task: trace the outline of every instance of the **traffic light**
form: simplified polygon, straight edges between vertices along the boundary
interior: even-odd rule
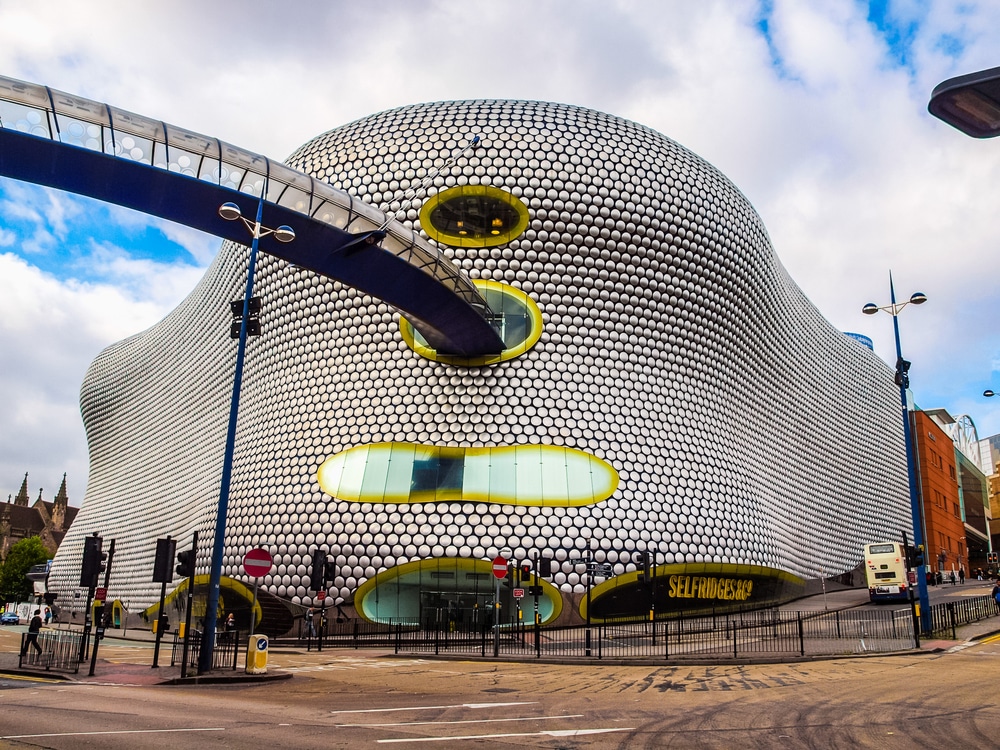
[[[183,578],[192,578],[195,573],[195,554],[194,550],[183,550],[177,554],[177,565],[175,569],[177,575]]]
[[[310,589],[318,592],[325,590],[327,561],[327,552],[317,549],[313,554],[313,565],[310,578]]]
[[[176,539],[166,538],[157,539],[156,553],[154,563],[153,575],[152,582],[169,583],[173,580],[173,573],[170,567],[175,555],[176,549]]]
[[[519,578],[520,582],[530,582],[531,578],[531,567],[530,563],[521,563],[519,570]]]
[[[987,561],[989,565],[994,565],[998,564],[998,553],[994,551],[995,552],[988,552],[987,557]]]
[[[105,570],[106,553],[102,552],[103,540],[96,532],[91,536],[85,538],[83,558],[80,580],[80,586],[89,588],[97,585],[99,575]]]
[[[919,545],[915,548],[910,549],[911,554],[910,565],[914,568],[923,566],[925,562],[925,553],[923,545]]]
[[[548,577],[552,575],[552,558],[540,557],[538,560],[538,564],[539,576]]]

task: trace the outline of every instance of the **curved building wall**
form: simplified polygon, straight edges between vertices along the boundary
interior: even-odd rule
[[[242,579],[241,554],[254,545],[271,548],[277,567],[262,582],[273,595],[309,604],[308,573],[313,548],[329,548],[337,570],[332,596],[349,600],[359,585],[398,565],[428,558],[490,558],[506,546],[522,561],[537,553],[557,559],[550,580],[565,596],[582,592],[586,578],[577,560],[589,549],[617,575],[635,570],[634,552],[655,548],[658,564],[734,564],[775,569],[803,577],[840,573],[855,566],[863,542],[892,535],[907,516],[907,489],[897,392],[888,369],[872,352],[831,327],[799,290],[776,258],[760,219],[742,194],[712,166],[664,136],[619,118],[576,107],[536,102],[474,101],[407,106],[339,127],[301,147],[287,162],[381,207],[402,208],[401,219],[420,231],[419,204],[453,185],[484,184],[512,192],[529,208],[528,229],[499,247],[449,247],[448,256],[472,278],[499,281],[528,293],[541,311],[544,326],[538,343],[521,356],[481,367],[446,364],[421,357],[401,338],[399,315],[378,300],[268,257],[260,259],[255,293],[263,298],[262,335],[248,343],[223,574]],[[87,374],[80,399],[91,450],[91,476],[82,510],[54,564],[51,585],[64,592],[76,587],[84,535],[97,531],[117,541],[112,595],[146,605],[157,599],[158,585],[150,582],[155,539],[168,533],[186,543],[195,528],[211,539],[236,345],[229,339],[228,302],[242,296],[247,250],[227,242],[197,289],[164,322],[101,353]],[[359,446],[392,442],[455,447],[545,445],[570,447],[602,459],[618,472],[619,484],[609,499],[577,507],[506,505],[477,502],[398,503],[339,501],[320,490],[315,474],[325,459]],[[484,143],[433,178],[427,192],[402,205],[404,194],[477,134]]]

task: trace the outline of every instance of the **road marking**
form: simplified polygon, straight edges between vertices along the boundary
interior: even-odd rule
[[[164,729],[142,730],[126,730],[58,733],[36,734],[0,736],[0,739],[8,740],[19,739],[61,737],[86,736],[113,735],[130,734],[172,733],[183,732],[200,732],[225,731],[225,728],[219,727],[211,728],[180,728]]]
[[[403,707],[374,709],[334,711],[330,712],[332,715],[347,714],[360,714],[390,712],[408,711],[439,710],[453,708],[460,708],[479,709],[497,707],[505,707],[527,705],[538,703],[533,701],[531,702],[509,702],[487,703],[471,703],[447,705]]]
[[[1000,633],[986,638],[979,641],[980,644],[987,644],[996,642],[1000,640]]]
[[[441,725],[475,724],[488,723],[563,719],[583,717],[582,713],[577,715],[541,716],[515,717],[491,719],[483,719],[443,721],[398,722],[392,723],[358,724],[337,724],[336,727],[383,727],[406,726]]]
[[[41,683],[54,684],[63,682],[62,680],[47,678],[21,675],[5,674],[0,676],[0,680],[15,680],[35,682]]]
[[[416,742],[440,742],[461,740],[498,739],[545,736],[557,738],[570,737],[628,731],[634,731],[635,728],[627,727],[620,728],[609,728],[543,731],[539,732],[459,736],[447,736],[419,738],[398,738],[377,740],[377,743],[382,744]]]

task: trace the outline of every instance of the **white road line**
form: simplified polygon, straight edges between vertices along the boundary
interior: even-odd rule
[[[507,718],[441,721],[404,722],[363,724],[336,724],[337,728],[346,727],[384,727],[407,726],[442,725],[476,724],[506,722],[547,720],[577,718],[581,718],[582,714],[576,715],[542,716],[511,717]]]
[[[403,707],[374,709],[334,711],[330,715],[350,714],[360,714],[390,712],[408,711],[439,710],[453,708],[461,708],[478,709],[498,707],[505,707],[527,705],[531,705],[538,702],[510,702],[488,703],[471,703],[447,705]]]
[[[215,727],[211,728],[178,728],[143,730],[126,730],[58,733],[0,736],[0,738],[5,740],[54,737],[90,736],[107,735],[136,734],[166,733],[226,731],[224,727]]]
[[[636,728],[622,727],[624,728],[612,728],[542,731],[541,732],[459,736],[447,736],[419,738],[398,738],[376,740],[380,744],[419,742],[440,742],[462,740],[460,741],[485,739],[502,739],[520,737],[546,736],[559,738],[564,737],[574,737],[597,734],[628,731],[632,731]]]

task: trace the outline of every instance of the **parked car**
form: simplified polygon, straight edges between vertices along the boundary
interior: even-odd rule
[[[3,612],[0,616],[0,625],[16,625],[20,623],[20,618],[16,612]]]

